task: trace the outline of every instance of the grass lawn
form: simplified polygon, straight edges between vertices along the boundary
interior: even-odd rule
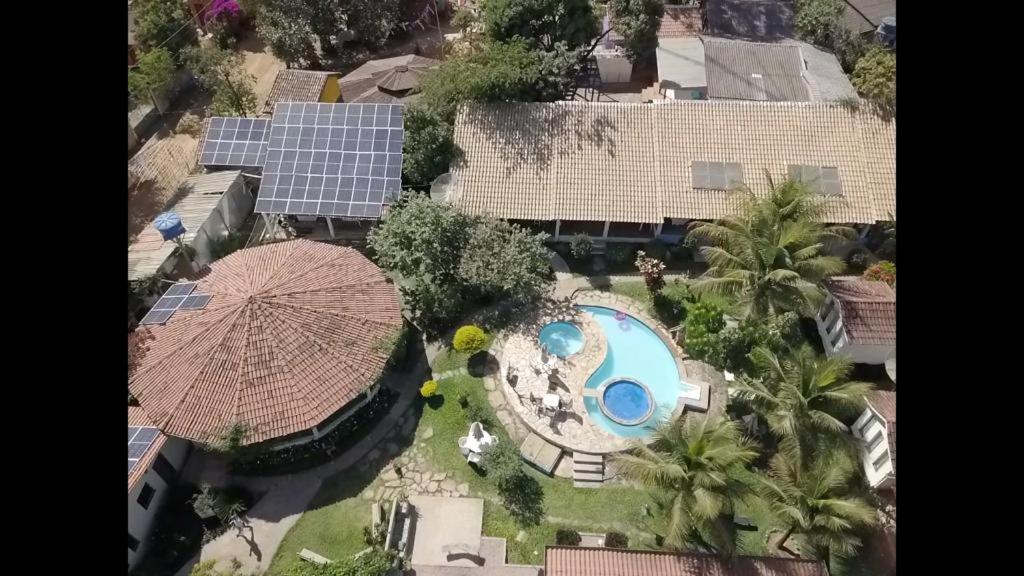
[[[466,367],[471,354],[456,351],[449,347],[441,351],[435,359],[433,363],[433,371],[436,373],[441,373],[460,368]],[[482,349],[487,350],[490,346],[493,339],[493,335],[487,331],[485,344]]]

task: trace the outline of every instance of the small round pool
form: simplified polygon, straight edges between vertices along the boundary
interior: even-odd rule
[[[615,378],[602,385],[598,391],[598,397],[601,410],[609,418],[619,424],[626,426],[632,426],[646,422],[654,411],[655,405],[650,391],[645,385],[638,381],[627,378]]]
[[[584,342],[584,337],[580,328],[569,322],[559,321],[547,324],[540,330],[539,341],[550,353],[562,358],[578,353],[582,349]]]

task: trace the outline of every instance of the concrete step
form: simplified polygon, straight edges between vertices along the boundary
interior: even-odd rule
[[[574,476],[573,474],[574,481],[580,481],[603,482],[604,478],[603,473],[587,472],[578,472],[574,471]]]
[[[582,472],[587,473],[587,472],[594,473],[604,473],[604,466],[600,464],[580,463],[574,462],[574,474]]]
[[[604,455],[590,454],[579,452],[574,452],[572,456],[574,463],[603,464],[604,462]]]
[[[598,488],[602,487],[603,483],[602,482],[582,481],[574,480],[573,487],[584,488]]]

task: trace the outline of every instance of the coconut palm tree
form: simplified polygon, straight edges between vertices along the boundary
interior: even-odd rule
[[[664,546],[670,549],[684,549],[688,543],[697,542],[712,547],[725,557],[735,556],[736,534],[733,522],[734,505],[737,501],[754,494],[756,487],[744,467],[758,455],[753,444],[741,436],[738,424],[730,421],[709,421],[703,418],[680,418],[675,421],[662,424],[653,435],[653,441],[648,445],[637,442],[632,452],[613,456],[623,476],[650,489],[667,503],[667,530]]]
[[[842,356],[827,358],[819,355],[807,345],[802,345],[781,358],[765,346],[756,347],[750,355],[757,377],[742,375],[732,384],[737,397],[749,402],[756,413],[765,420],[769,428],[780,440],[780,448],[799,461],[806,461],[813,451],[820,451],[822,445],[828,444],[852,454],[855,442],[843,420],[859,413],[864,409],[864,398],[874,387],[870,383],[846,380],[852,368],[852,361]]]
[[[820,254],[826,240],[848,238],[853,231],[844,227],[826,227],[821,222],[825,212],[825,205],[820,197],[811,193],[798,181],[788,180],[777,186],[773,185],[768,197],[758,197],[747,191],[739,213],[711,222],[696,223],[690,231],[691,241],[710,244],[700,248],[709,263],[709,269],[691,284],[694,291],[727,294],[737,296],[736,313],[741,316],[753,315],[758,317],[792,310],[805,315],[811,315],[825,295],[818,282],[828,276],[842,272],[846,264],[839,258]]]
[[[761,477],[759,491],[783,524],[786,530],[777,545],[781,550],[792,534],[802,535],[809,548],[808,552],[830,565],[833,558],[848,558],[861,546],[861,540],[856,533],[877,523],[877,513],[864,499],[852,495],[850,489],[853,470],[849,459],[829,455],[820,456],[806,466],[782,453],[778,453],[772,458],[767,476]]]

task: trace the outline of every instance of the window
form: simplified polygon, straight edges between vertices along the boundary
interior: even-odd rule
[[[803,182],[811,192],[828,196],[843,196],[838,167],[825,167],[805,165],[788,165],[788,174],[791,179]]]
[[[144,509],[148,509],[149,505],[151,502],[155,494],[155,489],[151,487],[148,483],[145,483],[141,491],[137,500],[138,504],[142,506]]]
[[[128,532],[128,548],[133,551],[137,551],[139,545],[139,541]]]
[[[872,463],[875,470],[878,471],[889,459],[889,455],[887,451],[885,451],[877,457]]]
[[[164,454],[158,454],[153,463],[152,468],[166,484],[171,485],[173,484],[177,473],[175,469],[163,455]]]
[[[883,439],[883,433],[879,430],[870,442],[867,447],[867,451],[869,454],[880,444]]]
[[[693,188],[723,190],[733,189],[743,184],[743,172],[742,165],[737,163],[695,161],[691,163]]]

